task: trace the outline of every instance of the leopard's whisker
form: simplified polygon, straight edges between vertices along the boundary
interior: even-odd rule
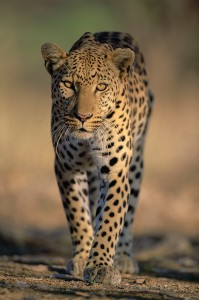
[[[60,141],[63,136],[64,135],[66,130],[65,129],[64,127],[61,131],[56,143],[55,150],[55,152],[60,161],[61,161],[61,159],[59,155],[58,148]]]
[[[55,144],[58,137],[60,133],[65,127],[66,125],[61,122],[60,123],[60,124],[56,130],[52,131],[52,140],[54,144]]]

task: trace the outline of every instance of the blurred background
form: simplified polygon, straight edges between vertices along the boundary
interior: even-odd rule
[[[0,48],[1,64],[0,87],[0,228],[1,240],[15,239],[20,245],[31,236],[52,232],[54,240],[62,230],[66,236],[66,222],[53,171],[53,152],[50,135],[50,78],[43,65],[40,48],[44,42],[55,42],[67,50],[86,31],[122,31],[131,33],[140,44],[146,58],[151,86],[155,94],[155,106],[148,134],[145,155],[145,174],[135,224],[135,234],[166,234],[173,233],[196,236],[199,228],[199,187],[199,146],[199,41],[198,37],[199,19],[199,2],[195,0],[105,0],[86,1],[74,0],[40,0],[28,1],[22,0],[14,1],[9,0],[0,2],[0,30],[1,44]]]

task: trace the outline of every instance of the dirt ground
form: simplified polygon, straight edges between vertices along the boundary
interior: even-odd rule
[[[136,256],[139,262],[140,270],[140,274],[123,278],[121,284],[114,286],[105,286],[97,284],[86,284],[80,279],[72,277],[66,274],[64,269],[65,261],[62,250],[66,247],[68,253],[68,247],[60,242],[64,238],[63,232],[59,232],[59,242],[55,242],[58,247],[53,246],[53,234],[47,236],[41,234],[23,241],[23,245],[5,236],[1,236],[0,278],[0,299],[11,300],[69,299],[135,299],[140,300],[151,299],[155,300],[162,299],[199,299],[199,240],[194,238],[190,239],[182,235],[153,236],[145,235],[137,237],[135,241],[136,247]],[[5,251],[11,255],[3,254]]]
[[[165,171],[163,181],[160,176],[152,177],[146,172],[135,221],[135,253],[140,266],[140,274],[124,278],[119,286],[90,285],[77,278],[73,278],[65,274],[64,267],[67,259],[71,258],[71,244],[64,213],[55,180],[52,167],[51,173],[33,172],[24,172],[23,169],[12,170],[1,176],[0,189],[1,208],[0,213],[0,299],[7,300],[73,299],[132,299],[143,300],[150,299],[154,300],[199,299],[199,237],[198,233],[199,223],[199,201],[198,178],[197,173],[191,172],[189,177],[183,171],[181,176],[176,176],[175,168]]]
[[[1,181],[0,188],[1,207],[0,218],[0,299],[7,300],[78,299],[155,299],[199,299],[199,262],[198,213],[198,191],[195,184],[178,191],[162,187],[158,188],[152,184],[144,183],[143,190],[137,212],[135,226],[135,252],[140,268],[140,274],[124,278],[119,286],[104,286],[96,284],[92,285],[84,283],[81,279],[73,278],[65,273],[64,268],[67,259],[71,257],[71,244],[64,214],[54,177],[23,176],[18,173],[14,173]]]

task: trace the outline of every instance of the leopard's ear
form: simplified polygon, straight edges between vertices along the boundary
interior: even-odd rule
[[[133,64],[135,57],[135,55],[133,51],[129,48],[117,48],[117,49],[113,51],[112,58],[112,60],[115,66],[119,69],[120,73],[120,78],[122,79],[127,75],[131,65]]]
[[[64,64],[67,58],[67,55],[65,51],[57,45],[52,43],[46,43],[42,45],[41,50],[42,55],[45,62],[45,66],[48,72],[51,74],[58,69],[59,69],[62,64]]]

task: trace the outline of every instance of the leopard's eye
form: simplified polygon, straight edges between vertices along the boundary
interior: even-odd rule
[[[64,84],[67,88],[72,89],[73,89],[73,85],[74,86],[72,82],[67,80],[68,81],[63,81]]]
[[[96,86],[96,90],[99,91],[105,91],[108,85],[105,83],[100,83]]]

